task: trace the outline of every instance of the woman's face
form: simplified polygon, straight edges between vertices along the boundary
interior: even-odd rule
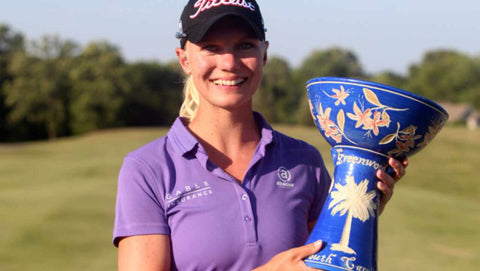
[[[177,48],[177,54],[184,71],[192,76],[200,97],[200,109],[204,110],[208,107],[221,108],[230,110],[242,107],[247,107],[251,109],[252,98],[259,86],[262,78],[263,68],[266,62],[266,55],[267,43],[259,40],[243,20],[233,17],[227,17],[219,21],[211,27],[201,42],[193,44],[187,41],[184,50]]]

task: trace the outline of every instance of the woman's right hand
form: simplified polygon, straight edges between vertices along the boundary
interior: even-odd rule
[[[254,271],[280,271],[284,270],[288,271],[299,270],[314,270],[318,271],[318,269],[314,269],[309,267],[305,264],[303,260],[308,257],[318,252],[322,247],[322,242],[323,241],[319,240],[313,243],[299,247],[293,248],[275,255],[270,261],[263,265],[253,270]]]

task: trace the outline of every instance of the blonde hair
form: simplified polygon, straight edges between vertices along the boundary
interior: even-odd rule
[[[184,117],[190,120],[191,120],[195,117],[199,103],[199,96],[198,91],[193,81],[193,79],[191,75],[187,77],[185,81],[183,90],[184,100],[181,106],[180,111],[179,113],[180,117]]]

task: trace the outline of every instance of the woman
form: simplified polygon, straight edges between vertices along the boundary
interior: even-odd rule
[[[301,260],[321,249],[321,241],[302,247],[319,214],[330,184],[330,178],[318,151],[304,142],[290,138],[272,129],[259,114],[252,111],[252,98],[259,86],[267,59],[268,44],[259,7],[255,1],[200,1],[190,0],[181,15],[180,48],[175,49],[179,62],[188,77],[185,87],[186,98],[179,117],[166,136],[154,141],[126,156],[119,177],[114,242],[119,247],[118,270],[311,270]],[[391,158],[390,164],[396,171],[396,179],[382,171],[378,171],[379,182],[378,187],[383,193],[381,204],[382,209],[391,196],[395,181],[405,174],[405,165]]]

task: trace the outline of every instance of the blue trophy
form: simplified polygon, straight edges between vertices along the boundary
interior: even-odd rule
[[[313,119],[319,131],[332,147],[331,152],[334,165],[334,178],[321,213],[307,243],[322,239],[326,245],[320,252],[305,259],[307,265],[314,268],[334,271],[349,270],[372,271],[377,270],[377,224],[379,200],[379,192],[376,187],[377,178],[375,173],[379,169],[387,169],[389,156],[399,159],[410,156],[424,148],[440,130],[448,118],[447,112],[437,104],[425,98],[406,91],[389,86],[362,80],[332,77],[313,78],[307,82],[307,94]]]

